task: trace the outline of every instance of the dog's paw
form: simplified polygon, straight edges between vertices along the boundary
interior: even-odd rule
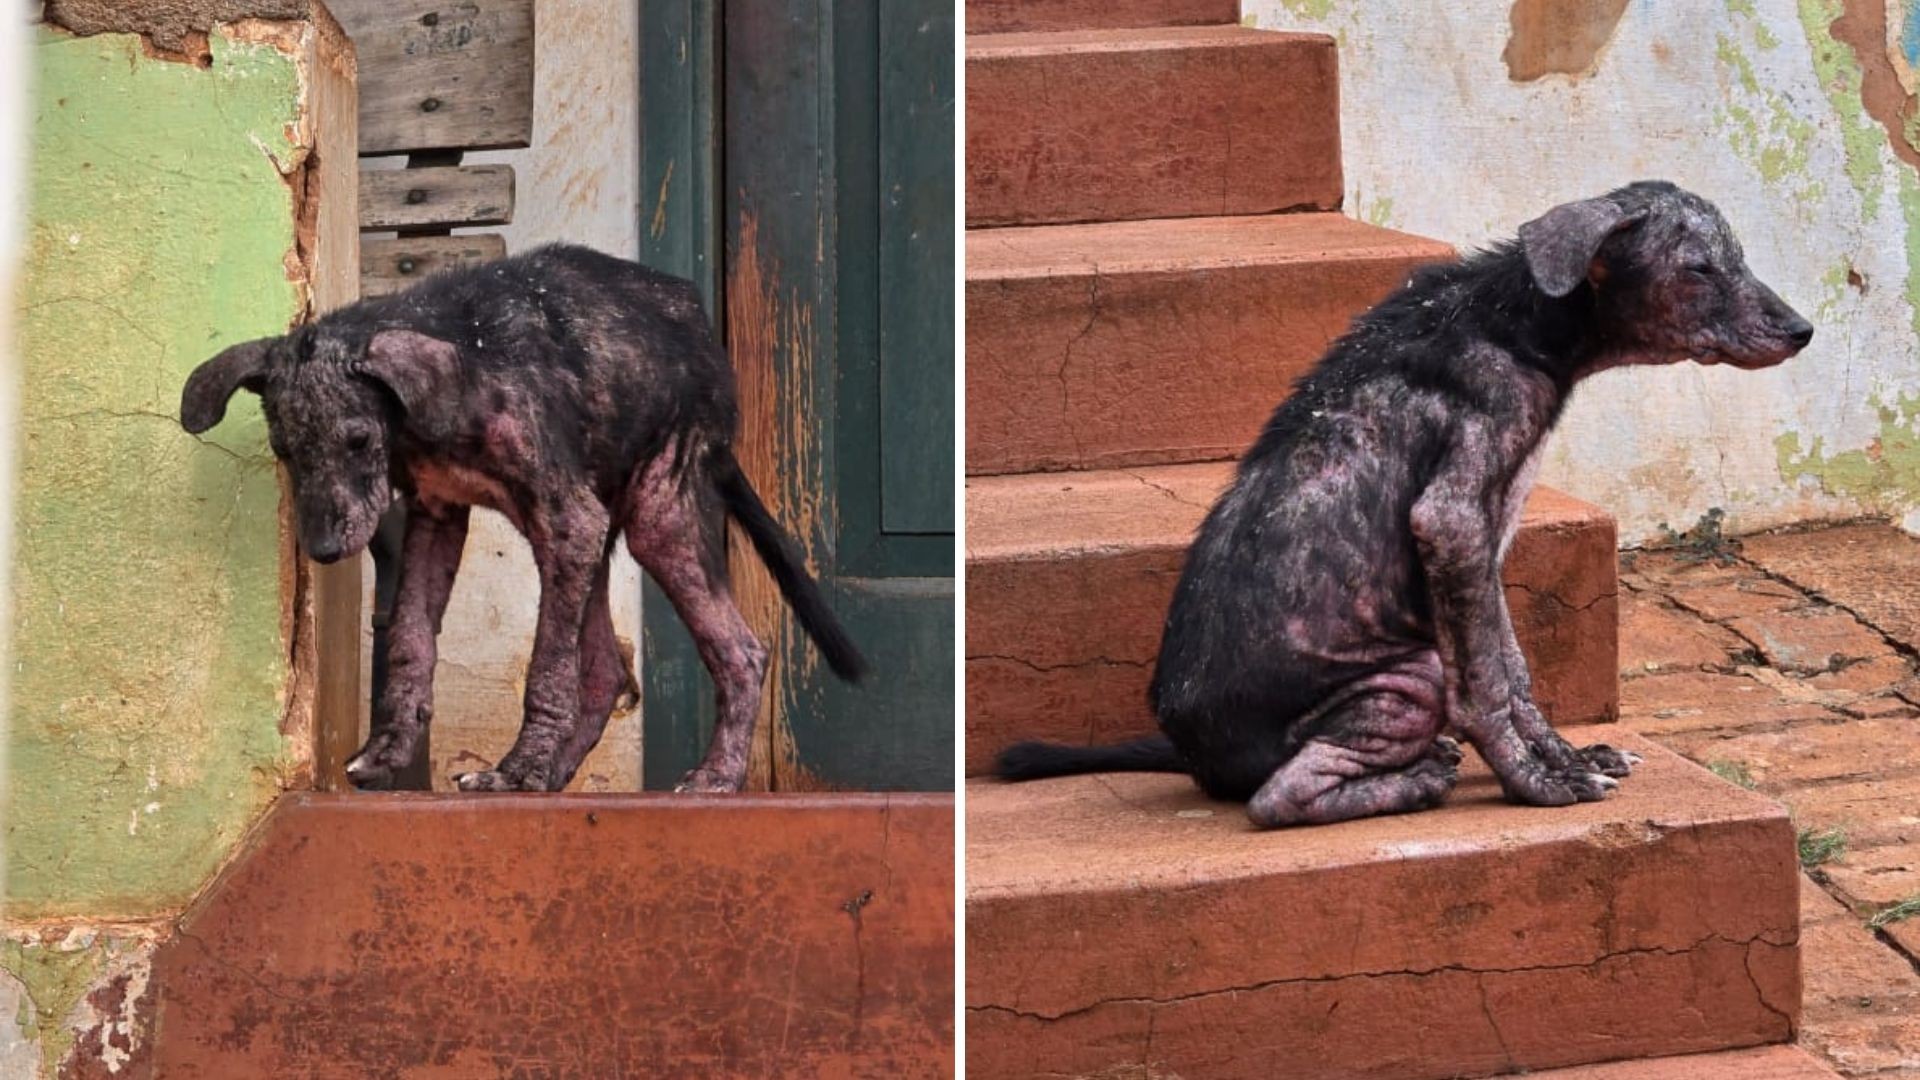
[[[1564,806],[1582,802],[1592,802],[1604,799],[1608,791],[1618,786],[1617,780],[1605,775],[1580,769],[1564,770],[1530,769],[1518,777],[1502,778],[1503,789],[1511,801],[1531,806]]]
[[[349,781],[357,790],[392,790],[398,774],[406,770],[413,760],[413,741],[402,737],[391,731],[383,731],[370,738],[367,744],[346,763],[345,772]]]
[[[675,791],[681,793],[738,793],[744,786],[745,777],[730,777],[716,770],[702,766],[687,773],[675,787]]]
[[[1427,752],[1427,758],[1455,767],[1459,766],[1463,759],[1463,749],[1458,741],[1446,735],[1435,736]]]
[[[1641,762],[1639,755],[1614,749],[1602,743],[1577,750],[1576,756],[1581,767],[1590,772],[1597,773],[1610,778],[1623,778],[1630,775],[1633,767]]]
[[[476,792],[544,791],[548,788],[545,779],[528,776],[517,777],[498,769],[458,774],[453,778],[455,786],[461,791]]]

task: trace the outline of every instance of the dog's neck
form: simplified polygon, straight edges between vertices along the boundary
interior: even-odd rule
[[[1521,362],[1548,375],[1564,399],[1576,383],[1599,370],[1634,362],[1630,351],[1607,332],[1596,284],[1584,283],[1564,297],[1550,297],[1540,289],[1517,243],[1499,246],[1480,255],[1484,272],[1466,277],[1461,284],[1470,292],[1468,309],[1478,313],[1482,332]]]

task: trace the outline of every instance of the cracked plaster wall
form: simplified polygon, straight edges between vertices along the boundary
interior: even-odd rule
[[[237,397],[226,423],[200,439],[184,434],[175,417],[180,389],[190,369],[225,345],[287,329],[309,302],[297,252],[295,179],[306,161],[305,85],[298,61],[264,33],[215,28],[205,61],[161,55],[137,34],[80,36],[36,26],[20,53],[33,82],[18,306],[19,424],[9,426],[18,472],[9,516],[16,529],[8,579],[11,697],[5,704],[4,937],[0,939],[0,1074],[119,1075],[142,1057],[147,960],[166,920],[186,904],[277,793],[300,776],[309,755],[289,709],[293,574],[281,523],[280,487],[256,401]]]
[[[1505,236],[1549,205],[1650,176],[1670,179],[1714,199],[1734,224],[1754,269],[1820,327],[1813,346],[1781,368],[1759,374],[1692,366],[1604,373],[1579,391],[1550,450],[1544,480],[1616,512],[1626,544],[1652,539],[1662,522],[1685,528],[1714,506],[1727,510],[1730,530],[1749,531],[1797,520],[1883,514],[1920,529],[1920,136],[1913,71],[1920,44],[1914,0],[1722,0],[1680,4],[1641,0],[1469,0],[1448,4],[1407,4],[1392,0],[1244,0],[1245,21],[1261,27],[1329,32],[1339,41],[1347,212],[1359,218],[1469,247]]]

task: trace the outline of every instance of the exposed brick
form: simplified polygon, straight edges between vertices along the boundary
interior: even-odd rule
[[[1725,669],[1731,667],[1737,654],[1747,651],[1747,643],[1731,631],[1694,615],[1674,609],[1643,593],[1629,593],[1620,598],[1620,648],[1622,677],[1635,677],[1643,674],[1705,669]]]
[[[1621,684],[1621,722],[1646,735],[1668,735],[1677,733],[1775,729],[1804,722],[1825,722],[1835,719],[1835,711],[1821,704],[1782,697],[1778,692],[1747,675],[1700,672],[1683,672],[1630,679]]]
[[[1910,571],[1920,565],[1920,541],[1887,524],[1862,524],[1744,538],[1743,552],[1747,558],[1803,589],[1850,610],[1875,627],[1912,649],[1920,647],[1920,575]],[[1909,572],[1894,572],[1902,566]]]
[[[1755,645],[1770,664],[1783,672],[1808,674],[1832,670],[1842,664],[1887,656],[1892,653],[1882,637],[1844,612],[1834,608],[1807,608],[1737,618],[1727,625]]]
[[[1895,844],[1860,851],[1852,849],[1837,863],[1822,868],[1835,892],[1860,911],[1871,914],[1879,909],[1920,895],[1920,844]]]
[[[1920,732],[1911,721],[1879,719],[1851,719],[1830,723],[1805,723],[1777,731],[1752,732],[1727,736],[1699,732],[1674,735],[1663,740],[1666,744],[1699,761],[1724,760],[1744,764],[1765,791],[1784,792],[1809,784],[1862,779],[1898,772],[1903,774],[1920,771]]]

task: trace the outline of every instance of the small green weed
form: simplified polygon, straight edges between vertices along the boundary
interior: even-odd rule
[[[1800,828],[1797,835],[1799,861],[1803,868],[1810,870],[1834,861],[1843,856],[1846,850],[1846,838],[1844,832],[1838,829],[1820,830],[1809,828]]]
[[[1717,776],[1740,787],[1751,790],[1757,786],[1746,765],[1741,763],[1723,760],[1707,762],[1706,767]]]
[[[1660,539],[1650,547],[1673,551],[1681,562],[1689,563],[1711,562],[1722,567],[1736,563],[1739,546],[1738,541],[1724,535],[1723,528],[1725,513],[1720,507],[1712,507],[1694,525],[1682,532],[1677,532],[1665,523],[1659,524]]]
[[[1868,925],[1875,930],[1881,929],[1893,923],[1920,916],[1920,894],[1908,898],[1881,910],[1870,919]]]

